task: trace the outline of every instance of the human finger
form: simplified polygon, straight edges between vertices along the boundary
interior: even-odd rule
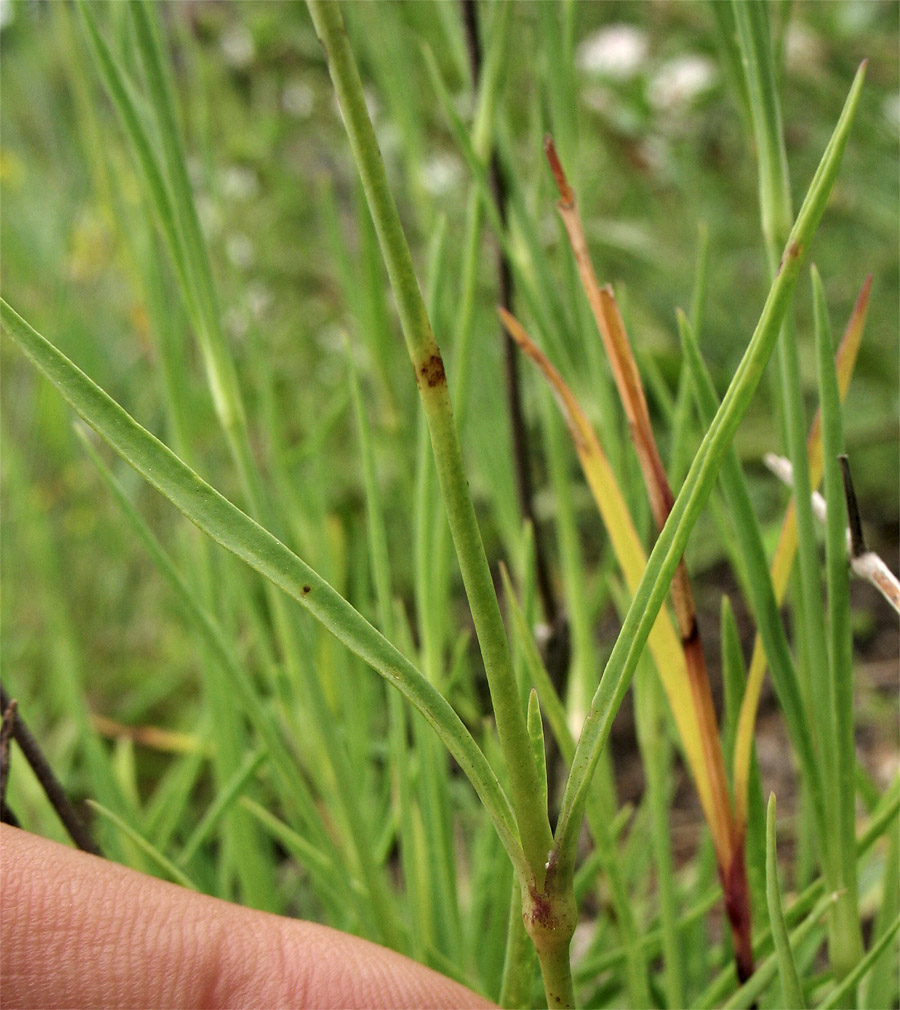
[[[4,1007],[177,1007],[181,1008],[316,1007],[366,1008],[373,1007],[489,1007],[493,1004],[453,981],[390,950],[321,925],[255,911],[190,891],[5,825],[0,825],[2,860],[0,919],[3,939],[2,994]]]

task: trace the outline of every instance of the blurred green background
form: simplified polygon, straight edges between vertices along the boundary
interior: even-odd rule
[[[341,586],[354,581],[339,544],[361,539],[363,496],[347,393],[344,333],[367,348],[364,329],[378,308],[365,294],[386,281],[361,274],[361,257],[348,265],[361,291],[357,306],[346,304],[332,232],[333,214],[353,251],[372,239],[359,224],[359,192],[322,55],[303,3],[250,1],[165,4],[160,9],[173,56],[193,181],[262,471],[273,448],[266,418],[277,413],[300,506],[314,496],[335,541],[309,560]],[[577,164],[567,166],[578,192],[599,278],[616,283],[638,353],[673,396],[680,367],[674,308],[690,306],[701,224],[709,229],[710,265],[702,348],[723,392],[754,327],[767,289],[754,166],[707,4],[580,2],[576,10]],[[153,240],[144,221],[139,183],[112,112],[93,72],[79,25],[67,4],[10,0],[0,7],[0,170],[3,296],[152,431],[167,438],[150,319],[134,257]],[[73,700],[40,691],[53,664],[80,664],[93,711],[124,722],[192,728],[193,643],[152,565],[127,535],[72,433],[70,412],[6,340],[2,341],[2,670],[65,772],[77,728],[65,716]],[[874,280],[866,333],[846,407],[847,444],[870,541],[895,568],[898,540],[898,184],[900,7],[892,2],[830,0],[772,7],[776,22],[785,18],[783,103],[796,209],[833,128],[857,64],[869,57],[867,85],[837,186],[810,257],[822,273],[836,338],[868,273]],[[465,118],[473,107],[457,4],[349,3],[344,16],[371,95],[373,118],[423,277],[429,239],[440,226],[447,229],[435,323],[439,341],[452,358],[454,302],[469,180],[430,84],[420,46],[430,46]],[[515,4],[502,117],[513,170],[544,242],[564,254],[542,147],[550,67],[542,52],[542,4]],[[463,440],[493,562],[499,554],[491,486],[512,481],[498,391],[502,384],[493,255],[486,242],[476,325],[479,346]],[[369,362],[368,408],[385,432],[415,432],[415,392],[397,327],[396,346],[387,362]],[[203,474],[228,496],[240,498],[195,350],[185,344],[186,375]],[[773,410],[764,384],[736,443],[752,474],[759,513],[775,530],[787,495],[759,465],[763,452],[773,449]],[[857,641],[887,659],[897,634],[887,606],[863,588],[858,606]],[[117,471],[164,542],[184,535],[182,519],[123,466]],[[401,593],[411,594],[412,573],[404,561],[408,496],[386,497]],[[795,304],[811,416],[815,381],[809,283],[802,281]],[[718,579],[719,547],[696,535],[690,558],[696,572]],[[387,487],[407,489],[413,452],[385,461]],[[164,300],[182,332],[187,326],[171,277],[162,276]],[[583,534],[588,545],[598,536],[597,518],[585,495]],[[100,5],[112,33],[124,22],[114,5]],[[568,376],[588,407],[592,390]]]

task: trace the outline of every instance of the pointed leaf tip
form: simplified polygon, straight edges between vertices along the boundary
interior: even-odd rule
[[[544,147],[546,155],[560,194],[560,205],[567,208],[574,204],[574,194],[568,182],[552,138],[550,134],[546,134],[544,140]]]

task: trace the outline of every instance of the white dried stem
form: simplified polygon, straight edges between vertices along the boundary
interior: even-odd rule
[[[851,534],[849,528],[846,535],[849,562],[851,569],[856,576],[874,585],[899,615],[900,613],[900,582],[879,555],[873,551],[865,549],[854,555],[851,544]],[[763,457],[766,467],[787,486],[793,488],[793,469],[790,461],[773,453],[768,453]],[[819,492],[815,491],[812,494],[812,508],[817,519],[824,524],[827,508],[825,500]]]

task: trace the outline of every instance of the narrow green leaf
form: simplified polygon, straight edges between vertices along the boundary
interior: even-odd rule
[[[518,884],[514,879],[512,884],[503,971],[499,1000],[500,1006],[506,1008],[517,1008],[531,1005],[535,970],[535,948],[529,941],[523,922],[521,911],[522,899]]]
[[[900,774],[886,790],[877,809],[857,841],[856,850],[857,859],[861,860],[866,857],[878,839],[888,830],[893,829],[895,820],[900,812]],[[824,876],[808,885],[785,912],[786,921],[791,928],[817,903],[818,914],[809,918],[818,920],[833,903],[833,893],[827,893]],[[729,964],[694,1001],[693,1005],[699,1010],[710,1010],[721,1005],[728,995],[734,991],[734,966]],[[755,974],[747,985],[734,994],[735,1005],[745,1007],[754,1001],[759,992],[773,979],[777,969],[774,954],[759,965]],[[753,948],[761,956],[772,947],[771,928],[766,925],[753,936]],[[806,933],[799,935],[795,932],[791,941],[795,948],[805,939]]]
[[[214,830],[219,822],[229,809],[240,797],[249,782],[268,756],[264,750],[247,753],[241,765],[232,776],[207,810],[185,844],[179,857],[179,865],[183,868],[187,867],[200,848]]]
[[[872,928],[870,943],[875,943],[889,930],[891,921],[900,913],[900,834],[895,830],[887,835],[883,855],[885,871],[882,880],[882,895]],[[877,1010],[897,1002],[898,995],[897,948],[884,955],[873,964],[872,969],[861,983],[859,989],[859,1005],[862,1010]]]
[[[831,957],[838,978],[842,978],[863,955],[858,898],[855,851],[855,814],[856,806],[853,659],[850,619],[849,574],[846,543],[847,515],[839,457],[843,450],[843,431],[840,397],[824,290],[819,273],[812,267],[812,276],[818,376],[822,424],[825,499],[827,503],[826,526],[826,545],[828,694],[835,730],[832,798],[837,801],[832,809],[836,815],[835,847],[838,899],[833,927],[840,935],[832,946]]]
[[[708,7],[717,25],[717,40],[720,50],[721,58],[737,94],[739,108],[745,123],[750,124],[750,99],[740,51],[737,40],[737,31],[733,4],[719,0],[709,0]]]
[[[505,72],[511,34],[509,23],[515,9],[513,4],[500,4],[495,7],[489,33],[483,44],[483,62],[478,82],[477,105],[472,130],[472,146],[483,164],[487,162],[492,145],[495,128],[496,108],[507,77]],[[486,8],[479,11],[476,4],[476,17],[483,18]]]
[[[545,807],[547,803],[547,774],[545,745],[541,712],[537,691],[533,687],[528,695],[527,723],[529,735],[538,770],[539,777],[543,785],[543,792],[539,799]]]
[[[848,997],[852,998],[852,994],[855,988],[864,978],[867,972],[873,967],[875,963],[894,941],[900,931],[900,917],[899,915],[855,967],[828,996],[819,1006],[819,1010],[827,1010],[844,1005]]]
[[[698,233],[699,247],[693,288],[690,305],[690,320],[698,342],[702,339],[703,326],[708,295],[708,272],[710,241],[709,227],[705,221],[701,221],[698,226]]]
[[[722,1010],[740,1010],[755,1003],[777,975],[779,966],[778,955],[774,951],[758,964],[754,973],[748,981],[732,992],[729,998],[721,1004]],[[825,932],[823,919],[834,903],[834,895],[829,893],[822,896],[811,911],[789,935],[789,943],[794,949],[799,948],[813,937],[817,938]],[[705,1007],[711,1005],[704,1000],[696,1005]]]
[[[0,318],[6,330],[32,362],[49,379],[80,416],[193,523],[305,607],[329,631],[402,693],[422,714],[469,777],[491,817],[508,853],[519,870],[524,871],[519,843],[509,802],[486,758],[448,702],[425,679],[419,671],[322,578],[279,541],[205,482],[22,318],[0,298]]]
[[[367,538],[371,570],[381,631],[389,641],[393,639],[392,577],[385,521],[369,422],[364,409],[356,366],[352,350],[347,346],[348,376],[362,463],[366,504]]]
[[[240,804],[261,826],[291,854],[309,875],[314,883],[317,894],[331,913],[331,923],[353,923],[350,911],[354,903],[365,898],[365,890],[356,876],[348,876],[346,867],[335,862],[331,848],[324,852],[261,805],[245,796],[241,796]]]
[[[142,518],[79,424],[75,429],[84,447],[113,496],[123,516],[175,596],[185,617],[195,628],[237,703],[261,739],[277,774],[281,797],[287,808],[298,815],[306,831],[315,836],[317,843],[325,846],[328,837],[314,800],[298,770],[296,762],[274,721],[259,696],[245,668],[229,645],[220,626],[192,590]]]
[[[152,142],[140,100],[131,81],[100,32],[92,5],[83,0],[78,0],[78,10],[82,18],[90,45],[105,85],[121,120],[143,179],[161,231],[173,261],[189,311],[196,324],[200,323],[199,309],[194,299],[190,297],[193,290],[182,237],[178,229],[173,197],[159,157]]]
[[[201,231],[177,119],[174,92],[149,4],[143,0],[128,5],[148,88],[149,107],[155,119],[167,178],[169,183],[191,291],[194,295],[201,323],[199,333],[211,389],[223,430],[244,440],[246,430],[246,418],[233,360],[225,343],[206,244]]]
[[[567,333],[569,328],[556,284],[549,270],[534,223],[525,210],[521,195],[514,186],[509,194],[511,217],[528,253],[529,261],[526,267],[522,262],[521,250],[513,243],[509,229],[505,228],[491,190],[486,167],[478,154],[441,76],[433,52],[425,48],[425,59],[439,103],[447,121],[448,126],[468,167],[489,223],[514,273],[516,289],[556,359],[571,362],[571,355],[561,335]],[[502,153],[502,137],[494,137],[498,147],[498,155]],[[537,275],[540,297],[531,275]]]
[[[600,953],[586,958],[579,963],[576,972],[576,981],[580,984],[585,984],[606,972],[619,969],[626,957],[626,952],[621,946],[611,949],[601,949]],[[721,899],[721,891],[717,888],[709,890],[689,907],[676,921],[677,928],[682,934],[691,927],[698,926],[701,930],[705,928],[704,919]],[[645,931],[640,940],[643,956],[649,960],[659,956],[664,950],[664,939],[661,929]],[[683,975],[685,966],[682,962],[680,968]],[[687,1005],[680,1002],[673,1007]],[[733,980],[733,969],[731,975]]]
[[[766,871],[766,891],[769,916],[775,947],[785,1007],[805,1008],[806,1004],[792,951],[782,908],[780,889],[778,878],[779,873],[776,842],[776,803],[775,794],[771,793],[767,810],[766,847],[767,852]]]
[[[111,810],[93,800],[87,800],[88,805],[98,813],[113,824],[145,854],[160,871],[170,880],[190,890],[199,891],[198,887],[190,877],[186,874],[137,831]]]
[[[500,568],[506,602],[512,619],[512,633],[521,652],[531,682],[535,687],[552,733],[564,760],[569,762],[574,754],[574,742],[566,721],[565,709],[553,685],[529,628],[524,613],[513,589],[507,568],[502,563]]]
[[[652,678],[638,675],[634,683],[635,717],[638,742],[646,781],[645,803],[649,809],[651,838],[656,865],[664,962],[664,980],[667,1004],[670,1008],[685,1007],[686,978],[682,940],[678,926],[677,884],[673,864],[672,841],[669,819],[669,799],[672,789],[672,748],[665,729],[659,683]]]
[[[757,915],[765,914],[765,816],[761,781],[755,746],[752,746],[749,773],[745,786],[747,794],[744,850],[755,922]],[[740,703],[746,689],[747,677],[737,625],[728,597],[723,595],[721,613],[722,666],[727,718],[727,734],[726,757],[732,759]],[[735,789],[735,775],[730,785]],[[724,476],[729,459],[722,470]]]
[[[791,201],[787,161],[768,17],[768,5],[745,0],[733,0],[734,15],[749,104],[753,134],[758,161],[759,193],[763,232],[772,273],[776,270],[778,250],[784,245],[791,224]]]

